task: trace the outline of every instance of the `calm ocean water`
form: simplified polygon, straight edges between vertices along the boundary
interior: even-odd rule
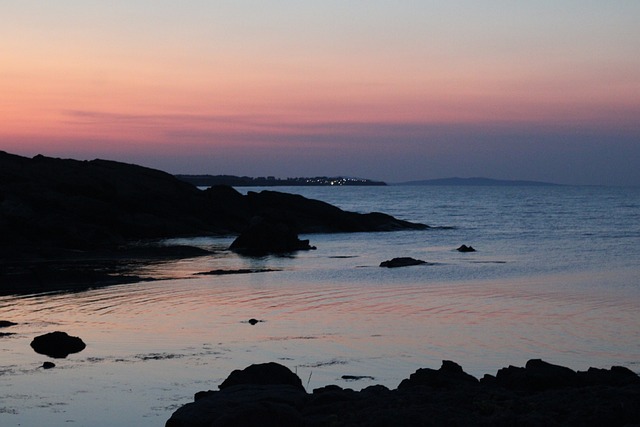
[[[276,189],[323,200],[347,210],[363,212],[379,211],[434,227],[425,231],[315,235],[303,236],[319,249],[287,257],[243,258],[225,251],[232,238],[184,239],[182,243],[196,244],[217,251],[213,256],[155,265],[140,274],[161,275],[165,280],[97,289],[79,293],[0,297],[0,318],[21,323],[9,330],[18,334],[0,339],[0,425],[162,426],[173,410],[192,399],[194,392],[215,388],[234,369],[266,361],[277,361],[296,371],[309,390],[329,383],[359,389],[375,383],[395,387],[419,367],[438,368],[442,359],[454,360],[477,378],[509,364],[520,366],[533,357],[579,369],[624,365],[640,373],[640,188],[556,187],[296,187]],[[39,368],[47,358],[33,352],[28,345],[35,335],[60,329],[83,338],[88,348],[57,363],[57,368],[45,371]],[[234,268],[270,268],[278,271],[246,275],[192,276],[199,271]],[[382,269],[378,263],[397,256],[420,258],[431,264],[397,269]],[[478,252],[462,254],[454,250],[462,244],[473,245]],[[350,382],[342,379],[342,374],[374,377]],[[264,321],[253,326],[245,321],[253,317]]]

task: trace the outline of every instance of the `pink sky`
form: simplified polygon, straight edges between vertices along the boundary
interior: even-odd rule
[[[177,173],[296,176],[341,174],[393,181],[472,175],[509,179],[531,179],[581,184],[640,185],[640,141],[640,33],[637,27],[640,3],[624,1],[603,4],[593,1],[540,2],[527,6],[504,1],[477,2],[462,1],[452,5],[384,1],[306,5],[284,0],[271,5],[248,1],[211,5],[206,2],[133,1],[112,3],[63,1],[53,3],[28,1],[0,5],[0,149],[22,155],[44,154],[80,158],[102,157],[144,164]]]

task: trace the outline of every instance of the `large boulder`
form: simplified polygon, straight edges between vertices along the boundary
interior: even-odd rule
[[[33,339],[30,345],[37,353],[46,355],[55,358],[65,358],[70,354],[82,351],[87,345],[78,337],[69,336],[68,333],[57,331],[39,336]]]
[[[476,385],[480,382],[476,378],[464,372],[461,366],[454,362],[444,360],[439,370],[424,368],[418,369],[415,373],[411,374],[409,378],[402,381],[398,387],[400,389],[421,386],[427,386],[437,388],[459,387],[465,385]]]
[[[232,251],[247,255],[260,256],[271,254],[280,254],[303,250],[310,250],[316,248],[309,245],[309,240],[300,240],[297,234],[283,223],[274,223],[258,218],[250,226],[233,241],[230,247]]]
[[[532,359],[527,362],[524,368],[510,366],[499,370],[496,376],[496,382],[500,385],[509,388],[513,388],[533,390],[542,390],[572,386],[577,385],[578,381],[577,373],[569,368],[553,364],[537,359]]]
[[[305,392],[305,390],[299,377],[288,368],[280,364],[273,362],[259,364],[254,364],[242,370],[234,370],[223,382],[219,387],[221,390],[232,386],[241,385],[287,385],[292,386]]]
[[[579,384],[588,385],[623,386],[633,384],[640,384],[640,377],[630,369],[620,366],[614,366],[609,369],[604,369],[591,367],[586,371],[578,371],[577,374]]]
[[[305,392],[288,385],[239,385],[219,391],[210,391],[205,394],[199,393],[194,402],[186,404],[175,411],[166,423],[164,427],[303,427],[307,425],[300,408],[304,406],[307,396]]]
[[[307,395],[300,378],[286,367],[274,362],[250,365],[242,370],[234,370],[224,382],[219,385],[220,391],[206,391],[197,393],[193,402],[178,409],[166,423],[166,427],[244,427],[249,426],[272,427],[301,427],[307,425],[299,409],[304,405]]]

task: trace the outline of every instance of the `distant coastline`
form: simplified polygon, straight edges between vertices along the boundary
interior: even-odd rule
[[[182,174],[174,176],[180,180],[199,187],[208,187],[216,185],[226,185],[234,187],[266,187],[289,186],[385,186],[389,185],[398,186],[412,185],[437,186],[561,186],[561,184],[537,181],[519,180],[503,180],[480,177],[463,178],[457,177],[400,182],[387,184],[386,182],[360,178],[338,177],[311,177],[277,178],[272,176],[264,177],[256,177],[225,175],[187,175]]]
[[[388,185],[384,182],[358,178],[338,177],[300,177],[280,179],[272,176],[266,177],[255,177],[224,175],[174,175],[179,179],[196,186],[207,187],[215,185],[226,185],[236,187],[240,187],[253,186],[258,187],[289,186],[383,186]]]
[[[412,181],[397,183],[393,185],[419,185],[442,186],[562,186],[558,184],[546,182],[521,180],[502,180],[479,177],[463,178],[454,177],[450,178]]]

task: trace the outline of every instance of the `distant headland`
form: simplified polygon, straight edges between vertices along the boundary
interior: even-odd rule
[[[345,177],[325,177],[327,176],[315,177],[277,178],[272,176],[264,177],[255,177],[224,175],[175,175],[178,179],[200,187],[207,187],[217,185],[226,185],[236,187],[261,187],[284,186],[383,186],[388,185],[384,182],[366,179]]]
[[[456,177],[448,178],[425,180],[402,182],[394,185],[420,185],[443,186],[560,186],[560,184],[536,181],[518,180],[502,180],[480,177],[463,178]]]

